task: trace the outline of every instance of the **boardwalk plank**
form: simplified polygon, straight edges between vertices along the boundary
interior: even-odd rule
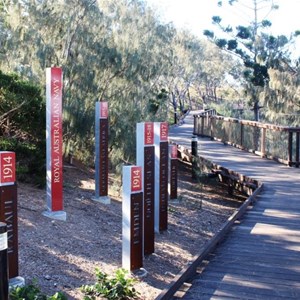
[[[273,286],[268,285],[257,282],[244,281],[238,280],[230,282],[224,282],[216,278],[216,280],[209,280],[205,279],[197,280],[197,279],[193,281],[193,288],[195,287],[197,290],[197,294],[198,292],[202,293],[208,289],[209,289],[213,292],[213,296],[216,291],[221,291],[226,292],[236,297],[245,297],[248,299],[272,299],[276,298],[280,299],[300,299],[300,292],[293,289],[287,288],[279,286],[275,289],[273,289]]]
[[[296,257],[288,257],[284,255],[284,252],[282,252],[282,255],[275,255],[267,253],[263,253],[256,254],[255,252],[255,248],[253,248],[253,253],[244,253],[236,251],[234,252],[221,251],[219,248],[217,253],[216,251],[216,255],[213,261],[226,261],[226,260],[230,261],[235,264],[242,264],[246,260],[250,261],[254,264],[263,264],[271,266],[279,266],[292,267],[296,265],[300,258]]]
[[[235,274],[248,275],[267,278],[287,281],[296,282],[297,285],[300,281],[300,277],[299,273],[291,269],[287,270],[283,267],[267,266],[253,265],[251,262],[240,265],[236,265],[228,262],[224,262],[221,264],[210,264],[206,266],[205,270],[206,274],[209,272],[217,272],[221,273],[224,272],[228,272],[228,274]]]
[[[277,289],[281,287],[281,289],[292,288],[290,289],[300,288],[300,282],[295,281],[295,277],[289,277],[289,279],[283,276],[283,278],[279,278],[272,276],[272,272],[267,274],[265,271],[262,273],[254,272],[241,272],[244,270],[236,269],[234,272],[224,268],[215,269],[211,268],[207,268],[204,275],[195,278],[193,283],[196,284],[198,280],[202,281],[202,276],[206,280],[214,280],[216,279],[224,281],[232,281],[236,282],[241,281],[249,283],[250,282],[258,282],[261,284],[268,286],[272,286],[276,283]],[[290,279],[293,278],[293,280]]]
[[[247,222],[247,226],[250,226],[249,225],[253,227],[257,225],[258,224],[267,224],[276,226],[284,228],[291,230],[299,231],[300,227],[300,216],[298,217],[299,219],[286,218],[282,218],[275,216],[265,216],[261,214],[255,215],[247,214],[244,218],[240,219],[240,223],[242,226],[244,222]]]
[[[253,250],[255,249],[255,252],[256,256],[259,255],[268,255],[268,256],[272,255],[273,258],[277,258],[278,259],[283,258],[281,257],[286,258],[287,256],[292,260],[296,260],[296,262],[299,258],[299,252],[297,248],[297,250],[293,250],[284,248],[274,247],[274,245],[271,245],[263,243],[260,248],[259,246],[254,248],[252,244],[247,241],[248,242],[243,242],[239,243],[238,241],[234,243],[231,239],[230,244],[229,244],[223,247],[221,247],[214,252],[215,254],[227,252],[235,254],[236,253],[238,253],[244,257],[246,257],[249,255],[253,254]]]

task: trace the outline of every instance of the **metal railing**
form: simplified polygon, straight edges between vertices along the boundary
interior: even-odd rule
[[[281,126],[246,120],[242,120],[233,118],[229,118],[217,115],[215,110],[208,110],[198,115],[194,115],[194,134],[211,138],[257,154],[263,157],[275,160],[289,166],[299,167],[300,131],[300,127],[295,127]]]

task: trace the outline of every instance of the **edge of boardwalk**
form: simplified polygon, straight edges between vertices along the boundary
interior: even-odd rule
[[[165,300],[169,299],[179,290],[182,285],[196,273],[197,268],[200,264],[216,247],[218,243],[222,240],[232,227],[235,221],[243,215],[247,209],[249,205],[253,204],[256,197],[261,191],[263,187],[263,183],[258,182],[258,186],[253,193],[244,202],[228,219],[215,235],[202,247],[200,253],[193,258],[193,262],[189,264],[178,273],[173,280],[154,300]],[[231,172],[230,170],[227,171]]]

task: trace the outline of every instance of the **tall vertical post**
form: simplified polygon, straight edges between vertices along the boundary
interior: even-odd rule
[[[155,232],[159,233],[159,232],[167,230],[168,226],[168,162],[169,158],[168,137],[168,122],[155,122],[154,127],[155,156]]]
[[[244,148],[244,124],[240,123],[240,145],[243,150]]]
[[[91,198],[94,200],[106,204],[110,204],[110,197],[108,197],[108,102],[96,102],[95,111],[95,197]]]
[[[178,183],[177,185],[178,173],[178,168],[177,149],[177,145],[175,144],[171,144],[173,145],[169,145],[169,156],[170,160],[169,167],[169,173],[170,177],[169,184],[169,188],[170,202],[177,202],[178,199],[176,198],[178,197],[177,193],[177,189]]]
[[[1,151],[0,154],[0,222],[4,222],[7,226],[8,244],[9,273],[9,278],[14,278],[19,275],[18,258],[18,226],[17,193],[17,189],[15,171],[15,153],[7,151]]]
[[[192,136],[191,146],[192,160],[192,177],[193,179],[197,179],[197,159],[196,159],[198,151],[198,147],[197,136]]]
[[[201,134],[203,137],[204,133],[204,120],[205,116],[203,115],[201,115]]]
[[[197,134],[198,132],[198,120],[197,115],[194,115],[194,120],[193,118],[194,123],[193,130],[193,134]]]
[[[47,109],[46,116],[46,147],[47,169],[47,210],[42,214],[50,218],[65,221],[66,219],[66,212],[64,211],[63,194],[63,158],[62,160],[63,153],[62,144],[62,92],[63,86],[62,69],[60,68],[55,67],[46,69],[46,101],[47,99],[46,108]]]
[[[298,132],[296,132],[296,167],[299,168],[299,156],[300,144],[299,146],[300,142],[300,133]]]
[[[263,157],[263,159],[266,155],[266,128],[262,128],[261,143],[261,157]]]
[[[142,168],[139,166],[123,166],[123,190],[122,213],[122,267],[130,271],[140,269],[143,265],[143,237],[142,239],[143,231],[143,193],[142,172]]]
[[[292,166],[293,162],[293,132],[289,131],[288,134],[288,166]]]
[[[137,151],[136,156],[136,161],[137,165],[141,166],[143,171],[143,184],[144,188],[143,211],[143,225],[144,231],[143,235],[144,255],[148,255],[154,252],[154,247],[155,243],[154,238],[154,187],[155,158],[154,135],[154,122],[147,122],[145,123],[137,123],[137,127],[136,146]]]
[[[8,300],[8,293],[9,289],[8,278],[8,252],[7,231],[7,227],[5,223],[1,222],[0,223],[0,299],[3,300]]]

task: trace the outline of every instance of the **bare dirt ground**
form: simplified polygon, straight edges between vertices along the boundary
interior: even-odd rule
[[[19,258],[20,276],[24,277],[27,284],[36,279],[43,292],[52,295],[57,291],[64,291],[69,299],[84,299],[79,288],[84,284],[93,284],[95,280],[95,271],[96,267],[109,274],[114,274],[116,270],[122,266],[122,206],[119,188],[120,184],[110,175],[110,196],[112,200],[110,205],[106,205],[90,200],[94,195],[94,174],[92,170],[82,170],[66,164],[64,170],[64,204],[67,215],[67,221],[54,221],[42,215],[46,202],[46,191],[26,184],[18,183],[19,221]],[[146,277],[140,279],[136,286],[140,294],[140,299],[154,299],[172,280],[177,273],[198,253],[201,246],[210,239],[246,197],[238,195],[229,196],[226,188],[214,179],[210,180],[210,184],[199,183],[191,181],[191,169],[187,166],[180,163],[178,183],[179,204],[169,204],[169,230],[155,236],[155,253],[145,258],[144,267],[148,273]]]

